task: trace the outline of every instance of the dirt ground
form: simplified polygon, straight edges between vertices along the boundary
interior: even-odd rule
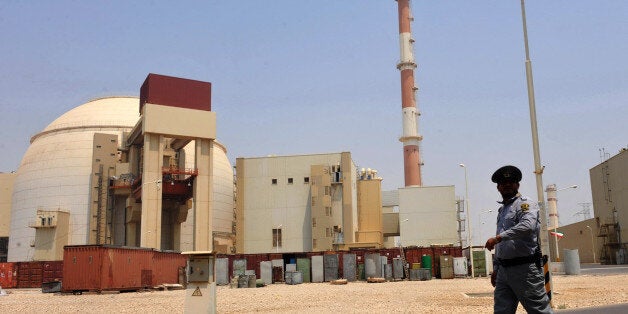
[[[428,281],[405,281],[378,283],[355,282],[344,285],[332,285],[328,283],[308,283],[296,285],[275,284],[259,288],[232,289],[227,286],[217,286],[217,312],[222,313],[244,313],[261,312],[284,313],[303,313],[358,312],[381,313],[399,312],[412,313],[491,313],[493,300],[491,282],[486,278],[464,278],[447,280],[435,279]],[[41,293],[39,289],[16,289],[7,291],[8,295],[0,297],[0,313],[183,313],[186,290],[115,293],[87,293],[82,295]],[[553,280],[554,286],[554,306],[556,311],[585,307],[623,303],[628,303],[628,275],[608,275],[604,276],[582,275],[575,276],[555,275]],[[519,312],[524,312],[521,306]]]

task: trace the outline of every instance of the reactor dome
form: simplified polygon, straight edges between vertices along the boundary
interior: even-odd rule
[[[24,156],[17,171],[13,190],[8,254],[7,259],[11,262],[32,260],[34,252],[35,229],[30,227],[36,218],[37,210],[61,210],[71,213],[67,245],[79,245],[88,244],[89,230],[90,184],[92,168],[93,139],[95,132],[118,135],[118,143],[122,142],[123,133],[131,130],[139,120],[139,97],[111,97],[92,100],[65,113],[31,138],[31,143]],[[214,149],[214,190],[213,219],[214,230],[231,231],[233,220],[233,169],[226,155],[226,149],[218,143],[218,149]]]

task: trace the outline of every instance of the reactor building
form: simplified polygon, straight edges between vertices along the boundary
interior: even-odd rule
[[[65,113],[31,138],[31,143],[15,174],[2,174],[7,187],[12,186],[11,209],[7,261],[50,260],[62,260],[63,245],[106,244],[145,247],[167,250],[211,250],[231,252],[234,246],[234,210],[233,169],[226,155],[226,148],[215,140],[215,113],[211,111],[211,83],[150,74],[142,86],[139,97],[112,97],[92,100]]]

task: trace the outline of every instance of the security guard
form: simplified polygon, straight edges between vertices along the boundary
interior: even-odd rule
[[[491,284],[495,287],[494,294],[494,313],[515,313],[519,301],[528,313],[553,313],[544,286],[544,276],[541,261],[541,255],[538,238],[540,229],[539,218],[539,212],[537,204],[520,195],[518,191],[522,173],[517,167],[509,165],[499,168],[492,176],[492,181],[497,184],[497,189],[502,196],[501,206],[498,211],[496,236],[488,239],[484,247],[490,250],[495,249],[494,269],[491,278]]]

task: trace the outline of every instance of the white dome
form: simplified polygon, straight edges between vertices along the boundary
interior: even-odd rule
[[[41,132],[32,137],[30,146],[24,156],[18,169],[13,191],[8,256],[8,262],[32,260],[34,249],[31,245],[35,238],[35,229],[27,226],[35,219],[37,209],[52,210],[59,209],[70,212],[70,231],[68,244],[73,245],[88,244],[90,178],[92,167],[93,135],[97,133],[116,134],[120,144],[123,132],[129,132],[139,119],[139,99],[135,97],[113,97],[93,100],[71,110],[56,119]],[[228,188],[232,193],[227,197],[214,197],[223,201],[214,205],[214,210],[231,213],[233,209],[233,171],[224,149],[214,149],[215,196],[218,191],[223,195]],[[229,231],[233,222],[228,221]],[[225,215],[213,215],[221,218]]]

